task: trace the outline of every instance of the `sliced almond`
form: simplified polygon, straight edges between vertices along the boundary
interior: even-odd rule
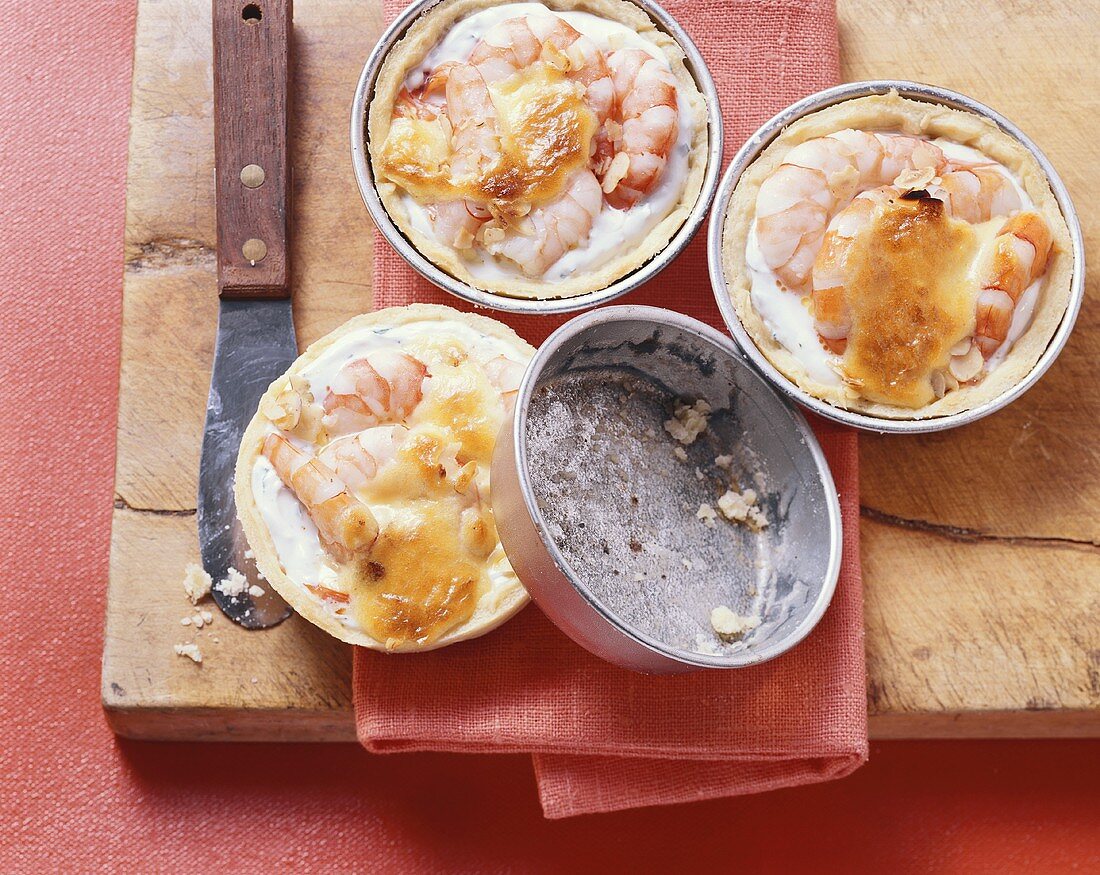
[[[926,189],[932,182],[935,177],[935,170],[930,167],[920,169],[908,169],[899,174],[893,184],[904,191],[917,191]]]
[[[580,70],[587,64],[582,51],[579,45],[579,40],[576,40],[568,46],[565,53],[570,63],[570,70]]]
[[[964,356],[952,356],[949,366],[950,373],[961,383],[965,383],[975,378],[981,372],[984,362],[980,349],[976,346],[972,346],[968,353]]]
[[[465,494],[471,483],[477,475],[479,467],[477,461],[471,460],[464,465],[458,472],[455,477],[455,488],[458,493]]]
[[[930,384],[935,396],[938,400],[946,394],[946,383],[944,374],[941,370],[936,370],[931,373]]]
[[[571,62],[569,57],[559,49],[551,42],[548,40],[543,43],[540,59],[549,66],[563,72],[568,72],[571,67]]]
[[[602,191],[606,194],[612,193],[625,176],[629,169],[630,163],[629,156],[624,152],[619,152],[613,159],[603,180],[602,187]]]
[[[466,249],[471,247],[474,241],[474,236],[467,228],[463,228],[455,235],[454,246],[459,249]]]

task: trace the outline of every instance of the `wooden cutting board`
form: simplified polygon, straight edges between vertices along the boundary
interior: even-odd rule
[[[153,739],[346,741],[355,738],[350,691],[351,651],[296,617],[273,630],[247,633],[219,616],[200,632],[179,622],[193,613],[181,587],[183,568],[198,557],[195,517],[196,477],[216,323],[209,0],[140,0],[133,75],[117,475],[102,683],[103,704],[112,727],[122,735]],[[863,437],[861,502],[871,734],[875,737],[1100,736],[1100,392],[1097,388],[1100,330],[1097,282],[1092,280],[1076,332],[1052,371],[1015,406],[968,428],[924,437]],[[1100,67],[1091,62],[1100,46],[1100,23],[1091,4],[1057,0],[1044,4],[965,0],[838,0],[844,78],[913,78],[964,91],[1006,113],[1032,135],[1060,170],[1079,208],[1090,258],[1098,254],[1100,167]],[[382,27],[379,0],[300,1],[296,8],[293,261],[298,339],[304,346],[371,305],[371,224],[354,185],[348,147],[348,110],[361,65]],[[172,645],[195,641],[205,656],[201,667],[175,655]]]

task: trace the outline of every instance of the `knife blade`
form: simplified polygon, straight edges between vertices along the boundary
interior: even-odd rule
[[[292,7],[290,0],[213,0],[215,173],[217,220],[217,266],[220,313],[200,463],[197,520],[203,566],[216,582],[225,579],[233,568],[244,575],[250,585],[244,592],[213,590],[215,601],[230,619],[247,628],[265,628],[283,621],[292,610],[257,571],[238,520],[233,493],[233,472],[241,438],[265,389],[297,356],[289,280],[289,183],[288,142],[290,42]]]

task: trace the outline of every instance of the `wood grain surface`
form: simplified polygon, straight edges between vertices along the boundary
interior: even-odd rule
[[[291,0],[265,0],[247,4],[213,1],[213,72],[218,284],[221,298],[271,297],[285,299],[289,293],[288,237],[290,168],[288,162],[289,92],[292,61],[289,44],[294,12]],[[257,174],[245,184],[245,167]]]
[[[194,513],[199,447],[217,317],[214,245],[210,17],[207,0],[140,0],[131,117],[117,479],[103,673],[103,702],[115,731],[141,738],[344,741],[353,739],[349,650],[295,617],[273,630],[247,633],[220,617],[199,632],[179,621],[193,613],[180,585],[184,567],[198,557]],[[871,729],[873,737],[1100,736],[1100,444],[1094,435],[1100,404],[1093,371],[1100,354],[1097,283],[1091,280],[1076,332],[1048,376],[1012,407],[972,426],[935,436],[862,438],[862,525]],[[1090,62],[1100,50],[1100,11],[1095,3],[976,0],[838,0],[844,78],[912,78],[961,90],[1010,116],[1037,141],[1060,171],[1080,211],[1089,258],[1097,257],[1100,205],[1091,195],[1100,182],[1094,147],[1100,140],[1100,68]],[[298,340],[304,346],[371,305],[371,225],[351,177],[346,118],[360,68],[382,25],[377,0],[298,0],[294,27],[292,272]],[[175,655],[171,645],[195,641],[205,656],[201,667]]]

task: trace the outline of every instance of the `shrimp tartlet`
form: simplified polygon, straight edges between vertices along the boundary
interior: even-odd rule
[[[772,364],[803,390],[835,406],[882,418],[914,419],[948,415],[978,406],[1010,389],[1031,370],[1054,334],[1069,303],[1073,261],[1069,231],[1044,173],[1030,150],[984,117],[891,93],[852,99],[805,116],[787,127],[743,173],[732,196],[723,232],[723,262],[729,293],[745,330]]]
[[[266,392],[242,440],[234,481],[238,512],[260,571],[297,612],[340,640],[374,649],[399,652],[428,650],[485,633],[509,618],[528,600],[499,543],[490,503],[489,469],[496,437],[534,350],[507,327],[491,319],[432,305],[412,305],[358,316],[314,344]]]
[[[549,0],[543,3],[496,3],[491,0],[444,0],[420,17],[389,53],[379,73],[367,123],[370,157],[379,198],[396,225],[424,257],[469,286],[505,296],[542,299],[570,297],[602,290],[663,251],[699,198],[707,163],[707,107],[674,39],[658,29],[639,7],[625,0]]]

